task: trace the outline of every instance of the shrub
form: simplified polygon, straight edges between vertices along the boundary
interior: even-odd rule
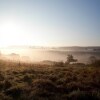
[[[20,98],[21,94],[23,94],[23,89],[24,91],[23,86],[14,86],[10,88],[5,91],[5,94],[12,96],[12,97],[18,99],[16,98]]]
[[[42,79],[37,79],[33,81],[32,86],[32,90],[33,90],[30,95],[31,96],[29,97],[34,99],[36,97],[42,97],[46,98],[49,97],[54,96],[55,92],[57,92],[57,88],[56,87],[52,82],[52,81],[45,79],[46,80]],[[37,98],[37,100],[38,100],[38,99]],[[40,99],[39,98],[39,100],[40,100]]]
[[[0,81],[3,81],[4,79],[3,73],[2,75],[0,72]]]
[[[54,66],[59,67],[64,67],[64,62],[60,61],[61,62],[56,62],[55,61]]]
[[[4,83],[4,89],[7,89],[11,87],[12,86],[11,81],[5,80]]]
[[[98,67],[100,67],[100,60],[96,60],[95,62],[91,64],[91,66]]]
[[[8,96],[2,93],[0,93],[0,100],[14,100],[9,96]]]
[[[23,79],[23,81],[24,81],[30,84],[32,83],[32,77],[28,74],[26,74]]]
[[[69,100],[100,100],[100,93],[98,92],[89,92],[77,90],[78,91],[75,91],[71,92],[68,96]]]
[[[35,90],[36,89],[46,90],[50,92],[55,92],[56,91],[56,87],[53,82],[47,79],[37,79],[33,81],[32,86]]]

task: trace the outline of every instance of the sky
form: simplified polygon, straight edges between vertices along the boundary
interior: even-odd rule
[[[42,46],[100,46],[100,0],[0,0],[0,47],[14,45],[23,45]]]

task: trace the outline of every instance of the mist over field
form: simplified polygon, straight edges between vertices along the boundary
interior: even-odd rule
[[[100,100],[100,0],[0,0],[0,100]]]
[[[77,60],[78,58],[78,62],[83,63],[89,63],[89,57],[94,56],[99,59],[100,59],[100,47],[37,47],[39,46],[35,47],[28,47],[22,46],[24,47],[15,47],[1,48],[2,57],[4,57],[10,59],[11,54],[16,54],[16,55],[20,57],[18,58],[14,58],[17,59],[20,61],[27,61],[27,60],[31,62],[38,62],[46,60],[55,61],[64,61],[65,63],[66,59],[66,58],[68,54],[72,54]],[[12,60],[14,60],[13,57]]]
[[[73,49],[69,48],[72,50],[68,50],[60,48],[48,48],[34,47],[36,48],[30,47],[25,47],[23,48],[11,48],[1,49],[0,58],[0,100],[100,100],[100,53],[99,48],[91,48],[93,49],[88,48],[89,50],[82,48],[77,50]]]

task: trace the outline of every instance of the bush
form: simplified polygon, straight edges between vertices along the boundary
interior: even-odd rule
[[[33,83],[32,82],[32,77],[28,74],[26,74],[23,79],[23,81],[27,82],[29,84]]]
[[[4,79],[3,73],[2,75],[0,72],[0,81],[3,81]]]
[[[23,89],[24,91],[23,86],[14,86],[10,88],[5,91],[5,94],[8,95],[13,96],[11,97],[18,99],[16,98],[20,98],[21,94],[23,94]]]
[[[11,81],[5,80],[4,83],[4,88],[5,90],[11,87],[12,86]]]
[[[59,67],[64,67],[64,62],[60,61],[61,62],[56,62],[55,61],[54,66]]]
[[[56,87],[53,82],[47,79],[37,79],[33,81],[32,86],[34,89],[46,90],[50,92],[55,92],[56,91]]]
[[[46,97],[44,98],[50,98],[48,97],[54,96],[55,92],[57,92],[57,90],[56,86],[51,82],[53,81],[48,80],[44,79],[46,80],[42,79],[37,79],[33,81],[32,85],[32,89],[33,91],[31,93],[30,98],[34,98],[33,99],[36,97],[44,97],[42,98]],[[39,99],[38,99],[36,100],[41,100]]]
[[[77,90],[78,91],[75,91],[71,92],[68,96],[69,100],[100,100],[100,93],[98,92],[89,92]]]
[[[100,60],[96,60],[96,61],[90,64],[90,66],[99,67],[100,67]]]
[[[2,93],[0,93],[0,100],[14,100],[9,96],[8,96]]]

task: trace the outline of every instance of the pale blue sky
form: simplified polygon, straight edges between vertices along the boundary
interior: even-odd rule
[[[0,0],[0,44],[1,46],[6,45],[4,46],[13,45],[30,45],[49,46],[100,46],[100,0]]]

